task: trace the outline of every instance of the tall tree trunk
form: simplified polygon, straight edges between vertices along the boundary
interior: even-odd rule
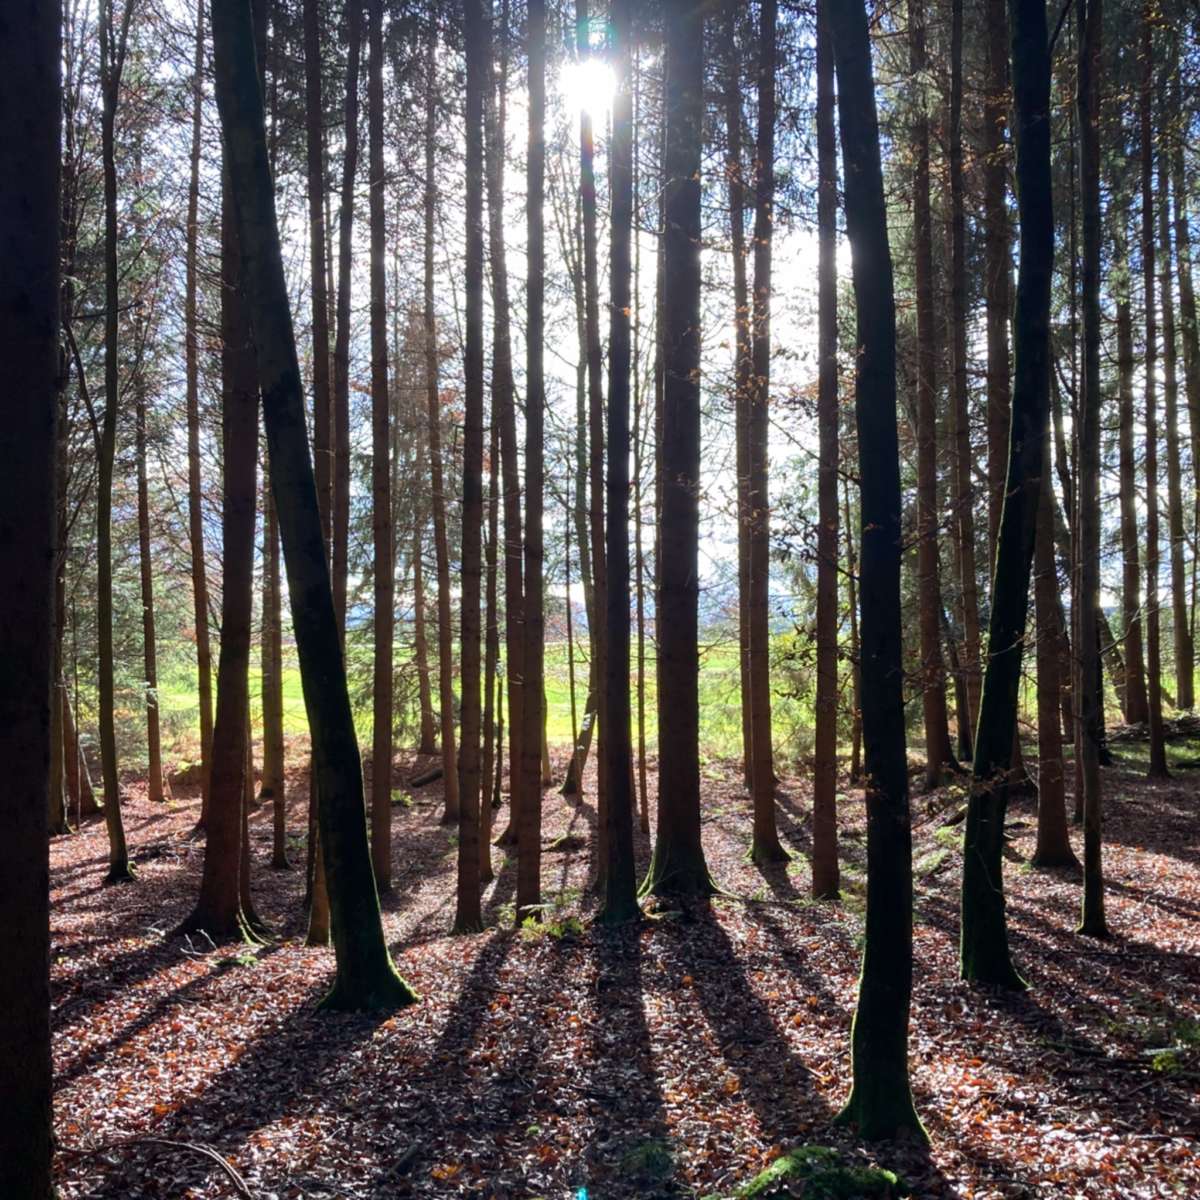
[[[262,394],[272,473],[309,722],[313,731],[321,839],[327,872],[338,977],[324,1006],[345,1009],[391,1009],[417,999],[392,966],[384,939],[367,842],[361,768],[340,646],[311,458],[306,439],[302,389],[276,217],[249,12],[235,3],[214,7],[214,55],[217,98],[226,145]]]
[[[965,834],[962,897],[961,973],[966,980],[1023,987],[1009,957],[1002,875],[1003,830],[1016,736],[1019,684],[1038,503],[1042,484],[1044,439],[1048,422],[1051,360],[1049,332],[1050,292],[1054,258],[1049,105],[1050,65],[1044,0],[1010,0],[1021,268],[1018,276],[1015,321],[1015,379],[1011,409],[1012,433],[997,552],[988,640],[989,654],[984,681]],[[1095,646],[1094,628],[1088,645]]]
[[[752,690],[750,674],[750,529],[749,406],[752,367],[751,308],[747,280],[747,259],[745,243],[745,189],[742,133],[743,124],[740,57],[736,34],[737,18],[744,6],[734,0],[728,0],[724,7],[722,32],[726,45],[725,113],[733,284],[735,349],[734,378],[734,426],[736,489],[738,582],[738,625],[743,776],[748,789],[753,785],[753,745]]]
[[[434,305],[435,156],[437,123],[436,96],[436,26],[431,26],[426,55],[425,186],[424,195],[424,341],[430,469],[438,590],[439,699],[444,796],[443,823],[457,823],[460,805],[454,714],[452,644],[453,640],[449,573],[449,555],[441,439],[441,411],[438,371],[438,339]]]
[[[816,899],[837,896],[840,884],[837,820],[838,632],[838,542],[839,528],[837,482],[839,461],[837,278],[836,251],[838,205],[833,51],[830,38],[828,0],[819,0],[817,11],[816,51],[816,118],[818,169],[818,435],[819,439],[816,631],[816,687],[813,784],[812,893]]]
[[[332,572],[335,607],[344,644],[348,577],[350,470],[349,357],[353,246],[354,198],[359,148],[359,88],[362,12],[361,0],[353,0],[347,6],[347,58],[344,106],[344,149],[338,227],[338,263],[336,301],[336,329],[333,357],[333,434]]]
[[[939,573],[939,518],[937,496],[937,397],[932,233],[930,203],[930,129],[923,94],[927,65],[924,0],[909,0],[910,67],[916,88],[912,133],[915,155],[913,190],[917,338],[917,555],[922,703],[926,751],[926,788],[936,788],[944,782],[947,770],[955,765],[950,743],[940,629],[941,592]]]
[[[465,259],[466,327],[464,363],[464,450],[463,479],[461,639],[462,745],[460,760],[460,805],[455,932],[464,933],[482,930],[480,897],[481,703],[481,626],[484,408],[483,218],[483,180],[484,100],[491,44],[482,11],[482,0],[465,0],[465,51],[466,55],[465,144],[466,208]]]
[[[606,630],[607,672],[604,678],[603,751],[606,757],[608,836],[604,902],[597,919],[605,924],[623,923],[639,917],[633,838],[634,805],[629,662],[630,652],[629,485],[630,424],[633,202],[631,60],[632,23],[631,0],[614,0],[611,11],[616,79],[610,152],[611,220],[607,531]]]
[[[371,824],[371,851],[377,889],[382,893],[391,890],[391,781],[393,712],[394,562],[391,481],[391,445],[385,264],[383,60],[383,0],[368,0],[369,55],[368,100],[370,261],[370,326],[372,418],[372,522],[374,557],[374,629]]]
[[[286,811],[285,749],[283,726],[281,590],[278,520],[270,490],[270,470],[265,468],[263,476],[264,550],[262,617],[262,661],[263,783],[259,798],[272,804],[272,868],[285,869],[289,866],[286,839]]]
[[[518,824],[517,921],[537,916],[540,899],[540,858],[542,782],[541,747],[544,729],[543,493],[544,489],[544,239],[543,216],[545,164],[545,0],[529,0],[527,18],[528,87],[527,222],[527,338],[526,399],[523,684],[519,800],[515,816]],[[515,795],[519,786],[515,780],[512,787]]]
[[[141,362],[135,366],[136,374],[133,385],[135,405],[135,448],[137,483],[137,508],[139,547],[140,586],[142,611],[144,680],[146,695],[148,765],[147,784],[150,802],[162,802],[164,798],[161,745],[157,684],[157,661],[146,449],[146,396]]]
[[[1100,606],[1100,428],[1102,399],[1100,387],[1101,319],[1100,296],[1101,251],[1100,212],[1099,78],[1102,19],[1102,0],[1080,0],[1087,8],[1079,14],[1082,20],[1078,64],[1077,93],[1081,148],[1080,185],[1083,237],[1082,299],[1084,344],[1078,486],[1078,635],[1080,736],[1078,740],[1084,823],[1084,887],[1080,933],[1100,937],[1106,936],[1101,858],[1101,796],[1099,731],[1103,715],[1096,621]]]
[[[779,841],[776,822],[770,686],[769,533],[768,435],[769,431],[771,260],[774,202],[776,30],[777,0],[762,0],[758,71],[758,119],[755,170],[754,282],[752,302],[752,380],[749,398],[747,431],[749,482],[749,583],[750,681],[751,691],[753,827],[751,857],[759,865],[785,862],[789,857]]]
[[[212,745],[213,708],[211,646],[209,632],[209,608],[202,501],[203,491],[200,454],[198,294],[198,216],[203,96],[204,46],[204,0],[197,0],[195,55],[193,75],[192,118],[185,257],[185,384],[188,460],[188,520],[197,665],[201,760],[201,827],[207,816]]]
[[[861,641],[859,632],[857,584],[858,576],[852,529],[849,479],[843,478],[843,507],[847,565],[847,606],[850,628],[850,656],[852,679],[851,750],[850,781],[857,782],[861,779],[862,724],[862,709]]]
[[[1035,537],[1034,586],[1037,627],[1038,802],[1037,819],[1037,842],[1031,864],[1041,867],[1079,866],[1069,839],[1065,803],[1065,776],[1060,705],[1061,636],[1058,596],[1058,579],[1053,540],[1053,490],[1050,481],[1049,442],[1047,438],[1044,460],[1042,493],[1039,504]]]
[[[981,684],[980,635],[968,382],[967,322],[967,281],[962,120],[963,86],[963,0],[952,0],[950,145],[949,160],[951,202],[951,341],[952,363],[950,425],[953,451],[955,562],[963,638],[961,655],[967,702],[967,722],[959,721],[958,738],[960,755],[967,759],[972,755],[975,724],[979,710]]]
[[[1158,341],[1155,289],[1155,246],[1152,109],[1154,88],[1154,70],[1152,24],[1157,19],[1151,1],[1146,0],[1143,10],[1140,53],[1142,73],[1139,101],[1141,172],[1141,237],[1145,322],[1145,385],[1146,559],[1146,657],[1150,752],[1148,776],[1153,779],[1168,778],[1163,730],[1158,582],[1160,558],[1159,534],[1157,397]]]
[[[925,1136],[912,1102],[907,1063],[907,1036],[911,992],[912,928],[911,836],[902,690],[900,574],[901,563],[900,488],[896,415],[896,348],[894,295],[866,5],[832,2],[827,8],[836,66],[847,228],[853,251],[853,281],[857,315],[855,400],[859,448],[862,632],[862,706],[867,778],[868,890],[865,945],[852,1038],[853,1086],[839,1121],[856,1124],[863,1138],[893,1137],[901,1130]]]
[[[414,500],[412,559],[413,564],[414,614],[414,656],[418,679],[418,701],[420,713],[419,755],[432,755],[438,752],[436,726],[429,669],[424,554],[425,505],[422,497],[416,496]],[[413,434],[416,442],[415,476],[419,481],[426,478],[425,443],[422,426],[428,423],[420,415],[419,405]]]
[[[1126,673],[1122,699],[1125,719],[1128,724],[1144,724],[1149,716],[1142,637],[1141,583],[1134,434],[1134,408],[1133,385],[1134,360],[1132,308],[1128,291],[1122,290],[1116,299],[1118,380],[1120,513],[1123,577],[1122,598]],[[1124,245],[1124,229],[1115,240],[1119,259]]]
[[[72,701],[64,679],[62,686],[63,708],[64,768],[67,793],[74,808],[77,820],[100,811],[92,786],[88,765],[81,748],[74,718]]]
[[[104,326],[105,360],[105,405],[100,436],[96,490],[97,580],[96,616],[99,663],[99,733],[104,794],[104,808],[109,844],[107,883],[133,880],[120,808],[120,792],[114,714],[113,580],[112,575],[112,495],[116,438],[120,395],[118,329],[120,305],[119,282],[115,122],[134,0],[126,0],[119,27],[114,29],[114,0],[101,0],[99,10],[102,110],[102,153],[104,208],[105,315]]]
[[[499,629],[497,605],[497,546],[499,535],[499,427],[494,406],[490,412],[488,509],[487,514],[488,527],[485,558],[485,643],[483,741],[479,817],[479,877],[481,885],[495,878],[491,860],[492,796],[498,792],[502,770],[497,723],[499,712],[496,700],[496,679],[499,663]]]
[[[655,847],[643,890],[658,895],[708,895],[714,890],[702,848],[699,757],[698,553],[699,541],[701,297],[700,250],[704,11],[689,0],[672,0],[664,7],[665,75],[664,223],[662,285],[662,345],[663,367],[662,436],[659,448],[661,500],[656,613],[659,648],[659,793]]]
[[[510,846],[516,843],[520,797],[523,678],[524,674],[524,626],[521,504],[505,242],[504,193],[504,154],[507,102],[508,0],[502,0],[500,40],[501,44],[499,88],[488,87],[486,170],[489,230],[489,258],[493,307],[493,352],[492,395],[493,419],[499,423],[503,503],[504,551],[505,658],[508,710],[510,820],[496,843]]]
[[[1160,280],[1163,314],[1163,383],[1167,452],[1168,519],[1170,547],[1172,621],[1176,698],[1175,707],[1180,710],[1193,709],[1195,702],[1194,686],[1195,656],[1188,615],[1184,553],[1186,537],[1183,509],[1180,433],[1178,408],[1179,390],[1174,281],[1178,266],[1177,256],[1173,255],[1169,207],[1170,179],[1168,150],[1161,131],[1157,170],[1159,203],[1158,230],[1162,259]]]
[[[0,225],[5,230],[0,257],[0,353],[5,363],[4,436],[0,441],[0,545],[4,545],[5,584],[0,598],[0,742],[5,778],[0,807],[4,836],[0,841],[0,948],[5,966],[0,987],[0,1094],[10,1097],[0,1129],[0,1194],[30,1200],[49,1200],[55,1193],[51,1178],[53,1141],[49,966],[48,805],[51,705],[56,700],[52,676],[56,542],[56,427],[60,374],[60,163],[62,155],[61,4],[41,1],[21,3],[5,13],[5,35],[0,41],[0,108],[11,124],[0,144]],[[106,405],[116,409],[112,392]]]

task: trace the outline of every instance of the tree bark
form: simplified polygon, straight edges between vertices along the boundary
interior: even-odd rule
[[[855,1124],[864,1139],[891,1138],[903,1129],[922,1139],[925,1135],[913,1105],[907,1064],[907,1034],[911,994],[912,942],[911,839],[902,688],[900,574],[901,565],[900,490],[896,412],[896,348],[894,295],[870,45],[865,5],[832,2],[827,9],[836,65],[847,230],[852,248],[856,315],[856,395],[860,488],[862,707],[867,779],[868,888],[865,943],[857,1006],[852,1031],[853,1088],[838,1120]]]
[[[915,153],[913,196],[917,341],[917,558],[921,676],[920,680],[926,751],[925,783],[928,790],[940,786],[955,763],[950,743],[940,625],[941,591],[939,572],[939,518],[937,492],[937,402],[932,230],[930,203],[930,132],[924,97],[927,62],[924,0],[909,0],[910,67],[916,90],[912,136]]]
[[[56,536],[56,425],[60,378],[60,220],[61,4],[28,0],[7,10],[0,46],[0,107],[9,121],[0,149],[0,348],[5,363],[4,438],[0,440],[0,545],[4,546],[6,580],[0,599],[0,737],[5,776],[0,808],[4,836],[0,843],[0,948],[5,966],[0,987],[0,1094],[10,1097],[0,1129],[0,1194],[30,1200],[49,1200],[55,1193],[51,1179],[52,1129],[48,827],[51,706],[56,699],[52,678]]]
[[[661,499],[656,614],[659,648],[659,793],[655,847],[643,891],[658,895],[709,895],[715,890],[705,861],[701,839],[699,744],[698,572],[700,445],[701,277],[700,269],[704,11],[689,0],[670,0],[664,7],[665,71],[664,219],[662,285],[662,434],[659,447]]]
[[[525,489],[523,691],[518,810],[515,814],[518,830],[518,859],[516,909],[517,923],[537,916],[541,899],[540,883],[542,774],[541,752],[544,728],[543,496],[544,486],[544,240],[543,217],[545,162],[545,0],[529,0],[527,19],[528,87],[527,222],[527,328]],[[516,795],[518,783],[511,785]]]
[[[1049,416],[1050,360],[1049,315],[1054,252],[1049,126],[1050,61],[1044,0],[1010,0],[1015,114],[1020,257],[1015,320],[1015,378],[1011,409],[1012,433],[996,560],[988,640],[989,654],[983,686],[965,834],[962,897],[961,974],[967,980],[1017,987],[1024,986],[1009,958],[1002,874],[1003,829],[1016,739],[1018,695],[1036,522],[1043,472],[1043,444]]]
[[[270,488],[269,470],[264,470],[263,485],[264,541],[262,649],[263,783],[259,798],[272,804],[272,868],[285,870],[290,865],[287,857],[285,751],[283,724],[281,589],[278,521]]]
[[[383,1009],[410,1003],[417,997],[395,972],[384,939],[367,842],[361,770],[340,645],[313,471],[306,438],[301,384],[273,196],[249,11],[235,0],[219,0],[213,11],[216,89],[227,153],[262,394],[271,466],[309,722],[313,732],[321,840],[327,870],[338,979],[324,1006],[345,1009]]]
[[[834,898],[839,892],[837,805],[838,647],[838,545],[839,527],[837,483],[839,459],[837,276],[836,251],[838,205],[833,52],[830,38],[828,0],[818,0],[816,46],[816,120],[818,167],[818,433],[819,437],[816,632],[816,686],[813,783],[812,893],[815,898]]]

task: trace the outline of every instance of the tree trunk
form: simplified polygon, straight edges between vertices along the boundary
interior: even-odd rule
[[[465,0],[465,51],[466,55],[465,144],[466,207],[465,260],[466,327],[464,363],[464,452],[463,475],[461,637],[462,741],[460,760],[460,805],[455,933],[479,932],[482,928],[480,897],[481,699],[481,631],[484,402],[483,222],[483,181],[484,97],[490,51],[489,30],[483,19],[482,0]]]
[[[496,844],[516,844],[520,795],[522,711],[524,664],[524,629],[521,501],[518,465],[512,353],[505,242],[504,193],[504,156],[507,98],[508,0],[503,0],[501,8],[501,66],[497,98],[489,78],[485,155],[489,230],[489,258],[493,307],[493,346],[492,399],[493,419],[499,424],[504,535],[504,561],[505,653],[508,711],[510,820]]]
[[[120,395],[118,329],[120,314],[115,123],[129,30],[134,6],[133,0],[126,0],[119,29],[114,29],[112,0],[103,0],[99,8],[102,110],[102,149],[104,212],[105,315],[104,326],[105,360],[105,405],[100,436],[96,488],[97,580],[96,612],[98,649],[99,703],[98,721],[104,795],[104,808],[109,844],[107,883],[133,880],[121,814],[114,713],[113,581],[112,574],[112,496],[116,437]]]
[[[206,821],[211,767],[213,712],[211,648],[209,630],[209,608],[202,501],[203,490],[200,452],[198,294],[198,215],[203,97],[204,47],[204,2],[197,0],[195,59],[193,75],[192,119],[185,258],[185,380],[188,463],[188,521],[197,663],[201,761],[201,827]]]
[[[496,679],[499,661],[499,630],[497,604],[497,545],[499,534],[499,428],[494,405],[490,414],[489,475],[487,519],[488,525],[485,560],[485,640],[483,746],[479,814],[479,877],[481,885],[495,878],[491,861],[492,797],[499,791],[501,762],[497,724]],[[490,63],[490,23],[488,33]]]
[[[289,867],[286,838],[286,791],[283,719],[281,598],[278,520],[270,490],[269,470],[264,470],[263,486],[264,542],[262,646],[263,785],[259,798],[272,804],[272,868],[285,869]]]
[[[545,162],[545,0],[529,0],[527,20],[528,54],[527,255],[527,325],[525,491],[523,685],[520,774],[512,786],[514,796],[520,789],[516,819],[518,828],[517,923],[537,916],[541,899],[540,883],[542,774],[541,747],[544,729],[543,495],[544,487],[544,241],[543,217]]]
[[[952,0],[951,95],[949,163],[951,200],[951,353],[952,363],[950,429],[953,451],[955,562],[962,634],[961,662],[967,701],[967,721],[958,723],[959,754],[969,759],[973,750],[974,729],[979,710],[981,684],[979,612],[968,381],[967,320],[967,281],[962,121],[963,83],[963,0]]]
[[[852,704],[851,735],[852,747],[850,773],[850,782],[857,782],[861,779],[862,723],[862,694],[861,645],[859,633],[857,585],[857,566],[852,533],[849,480],[844,478],[844,521],[847,561],[847,605],[850,627],[850,656],[852,675]]]
[[[418,679],[418,701],[420,712],[419,755],[432,755],[438,752],[436,722],[433,704],[429,664],[426,607],[424,552],[424,530],[426,515],[423,498],[419,496],[414,498],[415,505],[412,548],[414,603],[414,656]],[[415,477],[419,480],[426,479],[426,460],[421,425],[428,423],[420,417],[418,408],[418,419],[414,428],[414,438],[416,442]]]
[[[1143,12],[1140,53],[1142,77],[1139,100],[1142,217],[1141,230],[1145,324],[1145,385],[1146,559],[1146,663],[1149,724],[1149,779],[1168,778],[1163,731],[1158,581],[1160,561],[1158,487],[1158,443],[1157,410],[1158,335],[1155,296],[1155,246],[1152,116],[1154,70],[1152,24],[1156,17],[1150,0],[1146,0]]]
[[[606,625],[607,673],[604,678],[603,753],[606,757],[607,819],[605,898],[597,919],[604,924],[622,923],[639,918],[633,838],[634,803],[629,661],[630,655],[629,482],[630,426],[633,202],[631,60],[632,23],[631,0],[614,0],[611,10],[616,79],[610,151],[611,219],[609,374],[606,583]]]
[[[5,231],[0,260],[0,351],[5,361],[4,438],[0,440],[0,545],[4,546],[5,585],[0,597],[0,738],[5,776],[0,808],[4,836],[0,843],[0,948],[5,966],[0,987],[0,1094],[10,1097],[0,1129],[0,1194],[28,1200],[49,1200],[55,1193],[50,1174],[53,1145],[49,963],[48,820],[54,607],[56,492],[56,412],[59,402],[60,271],[61,51],[61,4],[53,1],[19,4],[5,14],[5,35],[0,41],[0,109],[9,117],[10,129],[0,143],[0,223]]]
[[[870,46],[865,5],[832,2],[827,9],[836,62],[847,228],[853,251],[853,282],[857,317],[855,398],[859,450],[863,684],[862,704],[867,780],[868,891],[865,944],[857,1007],[852,1030],[853,1086],[839,1121],[855,1124],[866,1139],[889,1138],[904,1130],[925,1137],[912,1101],[907,1062],[907,1036],[911,991],[912,943],[911,839],[902,688],[900,574],[901,567],[900,490],[896,412],[896,349],[894,296]]]
[[[372,776],[370,818],[372,858],[377,889],[382,893],[391,890],[391,781],[393,706],[394,578],[391,478],[391,445],[385,264],[383,60],[383,0],[370,0],[367,7],[369,50],[368,97],[370,264],[370,333],[372,420],[372,522],[374,557],[374,630]]]
[[[135,367],[136,374],[133,385],[135,404],[135,448],[137,483],[137,506],[141,602],[142,606],[144,681],[146,700],[148,762],[148,799],[152,802],[164,802],[160,727],[157,688],[157,663],[148,487],[146,456],[146,398],[141,363]]]
[[[699,757],[698,552],[699,542],[701,302],[700,240],[703,101],[703,10],[686,0],[671,0],[664,8],[665,70],[664,220],[662,294],[663,416],[659,450],[661,496],[656,615],[659,649],[659,793],[655,847],[643,891],[658,895],[710,895],[714,890],[702,848]]]
[[[349,350],[350,339],[355,185],[359,151],[359,82],[361,51],[362,3],[358,0],[352,0],[346,8],[348,37],[344,115],[344,151],[338,227],[338,276],[336,296],[336,331],[333,356],[333,434],[332,572],[335,608],[344,645],[348,578],[350,477]]]
[[[838,643],[838,542],[839,528],[837,482],[839,461],[837,277],[836,252],[838,203],[833,55],[829,29],[828,0],[818,0],[816,40],[816,114],[818,173],[818,435],[819,439],[816,631],[816,687],[813,784],[812,893],[815,898],[834,898],[839,892],[837,805]]]
[[[255,341],[272,473],[309,722],[313,732],[321,840],[327,872],[338,976],[324,1006],[345,1009],[394,1008],[417,999],[392,966],[383,934],[367,843],[361,769],[340,646],[311,458],[307,446],[301,384],[273,196],[249,12],[232,3],[214,8],[214,55],[217,95],[226,147]]]
[[[769,535],[768,434],[769,430],[771,259],[774,210],[775,118],[776,0],[762,0],[758,76],[758,118],[755,175],[754,280],[751,339],[753,367],[748,405],[747,431],[749,482],[749,592],[748,601],[751,699],[753,827],[751,857],[757,865],[786,862],[789,857],[779,841],[776,822],[770,686]]]
[[[1102,22],[1101,0],[1081,0],[1087,7],[1082,11],[1076,100],[1079,117],[1081,150],[1080,189],[1083,212],[1082,302],[1084,346],[1078,484],[1078,635],[1080,735],[1078,739],[1084,823],[1084,882],[1081,933],[1099,937],[1107,936],[1101,863],[1101,789],[1098,732],[1101,726],[1102,712],[1096,619],[1100,606],[1100,430],[1102,397],[1100,387],[1101,323],[1100,290],[1101,266],[1100,213],[1099,71]]]
[[[1018,695],[1036,522],[1043,472],[1043,445],[1049,417],[1050,359],[1049,319],[1054,250],[1049,126],[1050,61],[1044,0],[1011,0],[1020,256],[1015,319],[1015,379],[1011,410],[1012,433],[997,552],[988,640],[989,656],[985,673],[966,826],[962,894],[961,974],[967,980],[1017,987],[1024,986],[1009,958],[1002,874],[1003,830],[1017,728]]]
[[[915,158],[913,191],[917,338],[917,559],[921,676],[920,680],[926,749],[926,789],[939,787],[955,764],[950,743],[940,625],[941,591],[939,573],[939,517],[937,495],[937,403],[932,231],[930,205],[930,129],[922,95],[914,97],[915,118],[912,129]],[[927,65],[924,0],[909,0],[910,67],[917,89],[924,89]]]
[[[1170,551],[1173,643],[1177,710],[1188,710],[1194,708],[1194,647],[1188,617],[1184,552],[1187,539],[1183,512],[1180,431],[1178,410],[1179,390],[1176,321],[1173,280],[1178,268],[1178,256],[1173,256],[1169,208],[1170,178],[1167,149],[1160,130],[1160,145],[1157,169],[1159,203],[1158,214],[1158,232],[1162,257],[1160,281],[1163,313],[1163,383],[1167,452],[1168,516]]]
[[[71,699],[64,679],[61,687],[63,712],[64,769],[67,793],[78,820],[101,811],[93,790],[87,762],[80,746],[73,714]]]

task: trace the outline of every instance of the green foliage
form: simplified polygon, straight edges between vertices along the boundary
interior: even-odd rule
[[[675,1163],[672,1150],[666,1143],[656,1140],[647,1140],[631,1147],[622,1155],[620,1166],[622,1173],[634,1180],[664,1182],[675,1172]]]
[[[809,1145],[799,1147],[779,1157],[766,1169],[732,1193],[731,1200],[793,1196],[802,1196],[809,1200],[866,1200],[871,1197],[883,1200],[909,1195],[909,1189],[895,1173],[881,1168],[865,1168],[844,1165],[837,1151],[826,1147]],[[717,1196],[706,1200],[720,1200]]]

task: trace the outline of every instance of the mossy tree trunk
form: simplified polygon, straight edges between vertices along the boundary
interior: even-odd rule
[[[839,1120],[856,1125],[866,1139],[889,1138],[903,1131],[925,1136],[914,1108],[908,1074],[907,1039],[911,993],[912,943],[911,835],[902,689],[900,574],[901,565],[900,484],[896,411],[896,346],[894,294],[866,5],[826,0],[825,10],[834,45],[844,177],[846,221],[853,254],[853,281],[857,319],[855,403],[859,446],[862,713],[866,768],[868,890],[865,946],[852,1036],[853,1087]]]
[[[218,0],[213,9],[216,87],[242,255],[248,306],[254,328],[259,380],[306,706],[313,737],[318,784],[320,833],[327,870],[338,978],[324,1005],[344,1009],[387,1009],[413,1002],[417,997],[394,970],[384,939],[367,842],[361,766],[350,705],[305,422],[302,387],[274,204],[249,7],[240,0]]]

